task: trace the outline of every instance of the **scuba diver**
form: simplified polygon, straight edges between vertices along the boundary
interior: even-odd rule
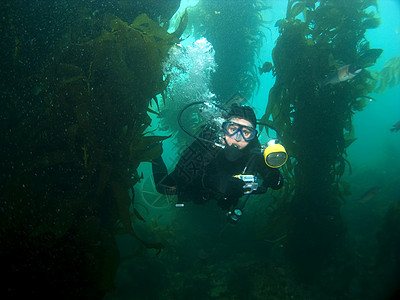
[[[286,162],[288,156],[283,146],[272,141],[267,145],[262,147],[258,139],[256,130],[257,120],[253,109],[248,106],[241,106],[234,104],[226,114],[222,124],[209,124],[203,127],[201,132],[197,137],[191,134],[180,124],[178,115],[178,121],[184,131],[196,139],[182,154],[173,172],[168,174],[166,166],[161,156],[152,161],[153,176],[157,191],[162,194],[177,195],[178,199],[177,207],[184,206],[185,202],[191,201],[198,204],[203,204],[212,199],[216,200],[221,209],[227,212],[228,220],[234,223],[238,221],[250,194],[265,193],[269,187],[275,190],[282,188],[283,178],[278,168]]]

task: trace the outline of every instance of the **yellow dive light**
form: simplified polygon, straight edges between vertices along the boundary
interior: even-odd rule
[[[274,168],[278,168],[285,164],[287,160],[288,156],[284,147],[280,144],[276,143],[276,140],[272,140],[267,143],[267,147],[264,149],[263,154],[265,161],[265,162],[269,167]]]

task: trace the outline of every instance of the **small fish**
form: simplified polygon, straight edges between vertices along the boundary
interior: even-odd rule
[[[348,64],[338,69],[327,76],[320,84],[320,86],[325,86],[330,84],[334,85],[339,83],[342,82],[347,81],[353,78],[359,74],[362,70],[362,68],[352,64]]]
[[[271,71],[272,69],[273,71],[273,66],[271,62],[265,62],[262,67],[257,68],[259,69],[259,71],[260,75],[264,73],[267,73]]]
[[[370,102],[376,102],[376,99],[372,97],[368,96],[360,96],[355,99],[359,101],[363,99],[364,99]]]
[[[395,124],[394,124],[390,130],[392,132],[396,132],[400,130],[400,121],[399,121]]]
[[[362,195],[356,202],[361,203],[365,203],[369,201],[373,198],[380,192],[382,188],[378,186],[376,186],[371,188]]]

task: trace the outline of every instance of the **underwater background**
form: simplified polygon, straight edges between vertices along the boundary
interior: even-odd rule
[[[0,246],[2,299],[31,296],[96,299],[396,299],[400,286],[400,8],[398,0],[289,0],[190,0],[29,1],[18,0],[0,2],[1,61],[0,66],[1,123]],[[249,100],[241,103],[253,107],[259,120],[277,129],[290,158],[282,170],[285,180],[284,189],[250,197],[240,221],[234,225],[228,223],[224,212],[212,201],[203,206],[188,203],[182,208],[175,207],[176,198],[156,193],[151,172],[151,161],[161,154],[171,172],[183,150],[193,141],[178,125],[177,116],[185,105],[198,101],[225,103],[237,91]],[[349,63],[357,65],[363,70],[352,79],[325,85],[323,79]],[[183,117],[184,125],[192,130],[216,117],[212,112],[189,111]],[[276,133],[260,125],[260,142],[276,137]]]

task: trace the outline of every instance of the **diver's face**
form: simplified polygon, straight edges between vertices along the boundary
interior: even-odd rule
[[[238,149],[242,149],[246,147],[249,143],[249,142],[245,140],[239,130],[237,133],[231,136],[229,136],[225,134],[224,137],[225,142],[230,146],[235,145]],[[251,123],[247,120],[238,118],[231,118],[229,121],[233,122],[240,125],[249,127],[253,127]]]

